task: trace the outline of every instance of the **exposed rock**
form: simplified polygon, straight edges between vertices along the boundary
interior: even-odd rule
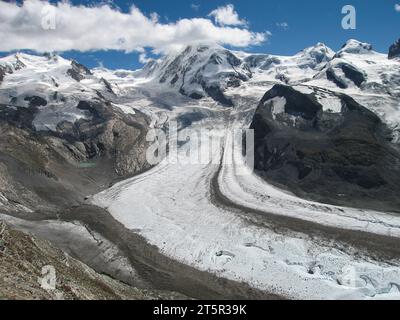
[[[17,54],[15,56],[16,59],[12,67],[13,67],[13,71],[17,71],[22,69],[26,67],[26,65],[21,61],[20,56],[21,55]],[[11,73],[12,73],[12,71],[8,72]]]
[[[326,75],[327,79],[334,82],[339,88],[346,89],[352,81],[357,87],[361,87],[367,80],[367,76],[363,72],[359,70],[354,66],[348,63],[343,62],[339,62],[327,68]],[[339,75],[342,73],[344,75]]]
[[[182,94],[194,99],[200,99],[207,96],[224,105],[229,106],[233,106],[232,102],[225,96],[224,91],[229,87],[238,87],[242,82],[247,81],[252,77],[252,73],[248,64],[240,59],[233,53],[219,46],[211,45],[198,45],[196,46],[188,46],[180,54],[170,56],[163,60],[161,64],[152,62],[145,66],[142,73],[147,75],[150,73],[155,76],[159,83],[166,84],[176,88]]]
[[[45,106],[47,105],[47,101],[43,98],[38,96],[32,96],[30,97],[25,97],[24,99],[25,101],[29,101],[29,107],[34,108],[34,107]]]
[[[399,57],[400,57],[400,39],[399,39],[389,48],[389,52],[388,57],[389,59],[393,59]]]
[[[32,123],[38,111],[37,107],[32,106],[27,108],[25,107],[19,107],[15,106],[12,108],[5,104],[0,104],[0,121],[2,120],[19,128],[25,128],[29,129],[34,130]]]
[[[211,87],[204,86],[204,89],[206,92],[211,98],[225,106],[232,107],[233,105],[232,101],[225,96],[222,91],[220,87],[216,86],[209,86]]]
[[[65,137],[72,135],[86,146],[89,158],[102,157],[108,159],[114,164],[115,172],[120,176],[130,175],[149,167],[145,157],[145,152],[147,145],[145,138],[147,130],[147,119],[144,115],[137,111],[135,115],[130,115],[114,111],[111,105],[98,102],[91,102],[81,101],[78,106],[79,109],[87,110],[93,118],[89,121],[79,121],[69,128],[60,128],[59,132]]]
[[[92,74],[92,72],[85,66],[73,60],[71,63],[72,68],[67,71],[67,74],[73,78],[75,80],[79,82],[85,78],[87,76],[91,76]]]
[[[133,115],[126,114],[103,101],[99,100],[89,102],[81,101],[77,107],[89,113],[87,119],[82,119],[74,123],[64,121],[58,124],[56,131],[49,131],[37,132],[32,124],[33,119],[37,111],[34,106],[29,108],[0,106],[0,164],[4,170],[0,171],[8,182],[3,184],[4,189],[0,187],[0,191],[9,201],[2,207],[9,212],[26,212],[30,210],[48,212],[60,210],[64,207],[78,204],[82,202],[85,195],[102,190],[116,179],[127,177],[150,167],[145,158],[145,152],[148,144],[145,139],[148,125],[146,116],[139,112]]]
[[[116,95],[112,88],[112,86],[110,82],[103,78],[101,78],[101,80],[104,84],[108,93],[110,93],[114,95]]]
[[[354,82],[358,87],[360,87],[362,83],[366,81],[366,77],[364,73],[358,70],[357,69],[357,68],[351,65],[346,63],[343,63],[339,65],[346,77],[347,78]]]
[[[0,85],[2,81],[3,81],[4,77],[6,74],[5,67],[4,69],[1,65],[0,68]]]
[[[328,68],[326,71],[326,76],[329,81],[331,81],[336,84],[339,88],[344,89],[348,88],[348,86],[345,81],[335,74],[333,68]]]
[[[113,279],[106,275],[97,273],[86,265],[74,259],[65,253],[46,242],[10,228],[4,223],[0,221],[0,300],[59,300],[63,299],[68,300],[147,300],[170,299],[182,299],[183,296],[168,292],[147,290],[135,288]],[[46,281],[43,277],[50,276],[53,271],[55,276],[55,288],[50,281]]]
[[[345,95],[335,94],[342,104],[342,110],[338,113],[326,112],[313,94],[307,95],[286,86],[276,85],[262,98],[250,127],[255,130],[255,167],[258,173],[266,179],[285,187],[303,197],[335,204],[374,208],[374,209],[400,211],[400,201],[397,196],[400,191],[400,153],[387,142],[387,129],[377,116]],[[274,108],[280,108],[279,114]]]

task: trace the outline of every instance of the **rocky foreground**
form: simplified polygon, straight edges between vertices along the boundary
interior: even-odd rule
[[[4,223],[0,221],[0,299],[57,300],[61,299],[70,300],[91,300],[95,299],[130,300],[177,299],[184,297],[174,293],[138,289],[113,279],[106,275],[98,273],[86,265],[71,257],[64,252],[52,246],[49,242],[43,241],[30,235],[14,230]],[[46,281],[46,276],[50,275],[49,269],[42,269],[51,265],[55,269],[56,281],[56,289],[50,288],[51,282]],[[42,286],[42,281],[48,285]]]

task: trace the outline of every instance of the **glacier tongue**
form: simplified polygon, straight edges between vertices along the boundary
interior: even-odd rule
[[[278,215],[299,215],[320,223],[360,230],[385,234],[389,232],[396,237],[400,236],[400,222],[387,215],[387,221],[394,227],[388,227],[377,220],[378,215],[361,213],[372,219],[362,220],[358,210],[330,207],[308,202],[282,192],[251,175],[238,177],[235,165],[229,165],[229,158],[235,155],[222,113],[227,112],[217,108],[207,118],[198,123],[192,124],[190,128],[194,130],[206,127],[214,128],[219,137],[226,137],[221,171],[218,175],[220,165],[171,163],[166,160],[146,173],[120,183],[92,198],[93,203],[107,209],[113,216],[131,230],[135,230],[150,243],[158,247],[163,254],[200,269],[230,279],[247,283],[256,288],[291,298],[314,299],[342,299],[375,298],[390,291],[392,284],[399,281],[398,261],[389,264],[361,256],[355,259],[350,248],[330,246],[320,237],[311,238],[305,234],[288,231],[280,231],[272,226],[253,222],[256,217],[242,209],[233,210],[215,202],[215,189],[210,188],[216,175],[222,193],[241,208],[248,207],[263,211],[267,216],[271,212]],[[230,127],[242,128],[243,117],[239,122],[233,121]],[[216,157],[220,157],[221,151],[217,145],[212,149]],[[182,147],[178,151],[180,157],[186,157],[186,149]],[[207,109],[207,104],[188,108]],[[244,100],[239,109],[245,109],[248,101]],[[174,118],[175,111],[170,113],[170,119]]]

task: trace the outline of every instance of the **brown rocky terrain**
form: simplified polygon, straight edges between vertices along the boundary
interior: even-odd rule
[[[0,299],[25,300],[57,300],[61,299],[70,300],[114,300],[127,299],[131,300],[178,299],[185,298],[181,295],[162,291],[138,289],[113,279],[106,275],[98,273],[86,265],[71,257],[64,252],[54,247],[50,243],[13,229],[0,220]],[[55,289],[46,277],[50,275],[49,266],[55,269]]]

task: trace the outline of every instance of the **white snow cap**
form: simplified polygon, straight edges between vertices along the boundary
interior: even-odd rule
[[[364,43],[354,39],[349,39],[339,52],[340,53],[344,52],[352,54],[361,54],[370,53],[373,49],[372,45],[368,43]]]

